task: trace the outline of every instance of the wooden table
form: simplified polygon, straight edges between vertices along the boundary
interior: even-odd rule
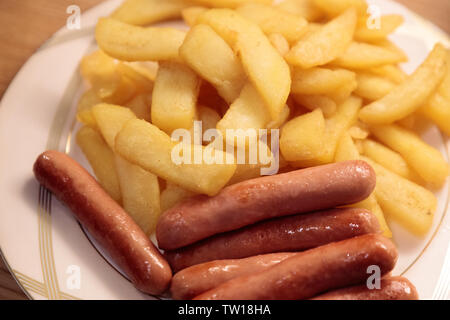
[[[10,0],[1,0],[0,5],[0,100],[14,76],[23,64],[44,41],[65,24],[67,18],[66,9],[69,5],[76,4],[83,11],[103,1],[104,0],[22,0],[18,1]],[[433,22],[450,34],[450,0],[397,0]],[[27,299],[24,295],[0,260],[0,299]]]

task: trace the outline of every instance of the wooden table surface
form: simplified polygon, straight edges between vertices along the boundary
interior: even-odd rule
[[[79,6],[82,12],[87,9],[103,1],[101,0],[0,0],[0,99],[18,70],[40,45],[65,24],[67,19],[66,8],[70,5],[75,4]],[[439,26],[448,33],[450,33],[450,0],[396,0],[403,4]],[[0,299],[27,299],[13,279],[0,259]]]

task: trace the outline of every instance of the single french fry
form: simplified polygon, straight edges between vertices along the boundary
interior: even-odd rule
[[[282,57],[278,52],[270,43],[266,36],[260,30],[249,33],[239,33],[236,45],[236,49],[242,62],[244,69],[250,80],[261,95],[269,111],[270,116],[274,120],[278,118],[284,107],[290,92],[291,82],[290,68]]]
[[[178,163],[172,156],[172,150],[179,144],[171,140],[169,136],[155,126],[143,120],[129,120],[116,137],[115,149],[118,154],[130,162],[138,165],[145,169],[170,182],[178,185],[192,192],[206,194],[212,196],[218,193],[227,183],[233,175],[236,169],[236,164],[205,164],[202,160],[201,164]],[[220,150],[215,150],[221,160],[225,158],[224,152]],[[197,146],[202,153],[205,153],[205,148],[201,146]]]
[[[195,117],[197,100],[200,87],[200,80],[192,70],[184,65],[174,62],[165,62],[160,64],[152,95],[151,117],[152,123],[170,135],[176,129],[181,128],[190,129],[190,128]]]
[[[177,18],[181,16],[181,10],[189,6],[189,3],[184,0],[166,0],[162,1],[158,0],[127,0],[122,3],[122,5],[113,12],[111,16],[113,18],[132,25],[146,25],[166,20]]]
[[[368,158],[362,156],[362,159],[369,163],[376,172],[377,180],[375,191],[376,198],[381,207],[386,215],[401,224],[407,229],[416,235],[423,236],[430,230],[437,204],[437,200],[433,193],[426,189],[392,172]]]
[[[427,99],[440,84],[446,72],[446,59],[447,51],[442,45],[437,44],[427,58],[422,64],[405,82],[394,89],[388,94],[382,98],[366,106],[361,110],[360,119],[369,124],[389,124],[401,119],[414,112],[425,103]]]
[[[422,108],[421,106],[420,112],[435,123],[443,132],[450,136],[450,99],[446,98],[439,94],[434,94],[426,104]]]
[[[102,137],[100,133],[90,127],[84,126],[78,132],[76,138],[77,143],[89,162],[99,183],[105,190],[116,202],[121,203],[121,194],[120,185],[115,165],[114,154]]]
[[[356,76],[357,86],[355,94],[365,99],[372,101],[378,100],[382,98],[392,91],[397,85],[388,79],[371,74],[370,73],[358,72]]]
[[[403,62],[407,60],[406,56],[403,53],[384,48],[376,45],[359,42],[351,42],[344,52],[330,64],[337,67],[352,69],[365,69]]]
[[[188,33],[184,42],[179,51],[180,56],[187,65],[195,71],[203,78],[215,86],[220,95],[229,103],[232,103],[239,95],[246,81],[246,75],[238,58],[226,42],[208,25],[200,24],[193,27]]]
[[[315,32],[307,36],[302,38],[292,47],[290,51],[285,57],[289,64],[303,68],[309,68],[326,64],[334,60],[345,52],[352,41],[357,19],[356,12],[352,7],[336,18],[332,20]]]
[[[154,231],[161,211],[160,206],[160,191],[158,177],[136,165],[130,163],[119,156],[115,154],[115,163],[119,180],[122,196],[122,204],[124,209],[142,229],[149,237]]]
[[[355,73],[344,69],[338,69],[334,70],[325,68],[315,67],[317,68],[306,69],[294,68],[291,90],[294,94],[313,95],[318,95],[331,93],[337,90],[346,83],[355,81]]]
[[[427,182],[435,186],[441,186],[445,181],[449,173],[449,166],[439,151],[426,143],[414,133],[397,125],[383,125],[379,126],[374,126],[370,128],[375,137],[401,155],[412,168]]]
[[[153,27],[145,28],[131,25],[109,18],[100,18],[96,27],[96,39],[100,48],[109,55],[120,60],[129,61],[145,61],[178,60],[178,50],[184,40],[185,32],[172,28]]]
[[[442,82],[436,91],[432,95],[425,104],[425,105],[420,108],[420,112],[424,115],[429,119],[436,123],[440,129],[450,136],[450,69],[450,54],[448,51],[446,60],[447,62],[447,69],[446,74]]]

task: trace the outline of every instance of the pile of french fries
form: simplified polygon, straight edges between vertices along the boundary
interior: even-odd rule
[[[260,164],[175,164],[171,159],[171,151],[177,143],[169,136],[180,127],[191,131],[195,120],[202,121],[203,129],[216,128],[221,132],[231,129],[280,129],[280,166],[282,172],[339,161],[362,159],[372,165],[377,175],[376,189],[370,197],[355,206],[369,209],[377,216],[385,235],[392,236],[386,220],[393,219],[415,234],[424,235],[431,228],[437,201],[431,190],[441,187],[449,174],[449,167],[440,152],[422,140],[416,129],[424,119],[432,120],[445,134],[450,134],[450,52],[438,43],[413,74],[407,76],[398,65],[407,60],[407,55],[387,38],[404,20],[398,15],[382,16],[376,28],[368,23],[367,5],[364,0],[287,0],[274,4],[270,0],[127,0],[110,17],[99,19],[96,30],[96,40],[100,49],[83,58],[80,69],[90,88],[79,100],[77,118],[84,125],[77,135],[77,141],[90,163],[100,183],[124,208],[150,236],[161,213],[179,202],[196,194],[215,195],[226,185],[260,176]],[[187,32],[173,28],[148,25],[181,17],[190,28]],[[192,148],[199,147],[205,153],[209,146],[192,140]],[[223,151],[215,150],[216,156],[224,157]]]

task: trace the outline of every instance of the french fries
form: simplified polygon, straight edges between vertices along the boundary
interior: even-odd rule
[[[205,12],[198,17],[196,23],[202,23],[210,25],[239,55],[241,61],[246,74],[255,87],[260,93],[264,100],[272,119],[277,119],[285,104],[290,90],[291,80],[289,67],[285,61],[263,33],[258,26],[246,20],[234,11],[227,9],[213,9]],[[261,65],[266,66],[261,69]]]
[[[374,102],[366,106],[361,110],[360,119],[365,122],[371,124],[387,124],[392,123],[405,117],[417,110],[420,106],[424,104],[426,100],[442,81],[446,71],[446,59],[447,51],[442,45],[438,44],[434,48],[428,57],[416,71],[402,84],[398,86],[388,94],[381,99]]]
[[[148,61],[175,60],[179,60],[178,51],[185,38],[185,32],[171,28],[163,28],[153,27],[145,28],[131,25],[109,18],[101,18],[97,24],[95,34],[98,45],[103,51],[112,57],[126,61]]]
[[[103,139],[100,133],[90,127],[84,126],[78,132],[76,138],[77,143],[80,148],[89,162],[99,183],[105,190],[116,202],[121,203],[122,199],[120,185],[115,165],[114,153]]]
[[[232,103],[239,95],[246,81],[246,76],[239,60],[227,43],[208,25],[200,24],[195,26],[189,31],[183,44],[180,49],[180,55],[184,62],[215,87],[219,93],[228,103]]]
[[[350,44],[352,40],[356,25],[357,16],[355,11],[352,7],[333,20],[332,20],[315,32],[299,40],[285,57],[287,61],[291,64],[305,69],[326,64],[334,60],[338,57],[342,55]]]
[[[165,62],[160,64],[152,96],[151,117],[153,123],[167,133],[170,134],[178,128],[182,128],[189,129],[195,117],[196,109],[196,105],[200,88],[200,80],[192,70],[184,65],[174,62]]]
[[[184,0],[166,0],[162,1],[158,0],[127,0],[122,3],[122,5],[112,13],[111,17],[128,24],[137,25],[146,25],[174,18],[180,17],[182,10],[190,5]]]
[[[387,216],[400,223],[408,230],[417,235],[422,236],[428,232],[431,227],[435,210],[437,205],[437,200],[432,192],[386,169],[382,166],[367,158],[363,157],[362,159],[369,163],[375,171],[377,176],[377,182],[375,190],[376,198],[384,212]]]
[[[147,170],[168,181],[178,185],[192,192],[206,194],[211,196],[217,194],[220,190],[230,179],[233,175],[237,164],[177,164],[172,161],[172,150],[176,144],[169,136],[155,126],[143,120],[129,120],[119,133],[116,138],[115,148],[117,153],[124,158],[134,164],[136,164]],[[219,150],[215,150],[223,158],[225,157],[224,153]],[[202,153],[204,152],[204,148],[200,146]]]
[[[78,102],[77,118],[84,126],[77,135],[78,143],[88,159],[100,183],[124,208],[149,236],[153,232],[160,213],[197,194],[215,195],[225,186],[257,177],[273,168],[274,162],[259,163],[265,148],[271,161],[278,152],[270,149],[279,143],[279,162],[276,166],[281,172],[346,160],[363,159],[374,167],[377,177],[377,188],[367,199],[352,205],[370,210],[378,219],[384,236],[393,236],[384,217],[400,222],[410,232],[423,236],[430,229],[437,200],[428,189],[441,187],[449,175],[449,166],[439,152],[415,135],[431,120],[443,131],[450,135],[450,52],[441,45],[437,45],[413,75],[407,75],[398,64],[407,60],[407,55],[388,38],[403,22],[403,17],[393,14],[381,16],[377,22],[369,14],[366,0],[285,0],[274,3],[269,0],[126,0],[109,18],[99,19],[96,31],[96,39],[100,49],[84,57],[80,65],[81,74],[89,86]],[[166,27],[147,26],[153,23],[179,17],[191,28],[186,32]],[[270,143],[259,141],[264,135],[260,129],[267,129]],[[257,143],[258,162],[254,163],[255,154],[249,151]],[[244,150],[246,163],[241,163]]]
[[[436,186],[441,186],[445,181],[449,173],[449,167],[445,160],[439,151],[427,144],[414,133],[397,125],[384,125],[371,127],[371,131],[378,139],[391,148],[399,153],[414,170],[427,182]]]

